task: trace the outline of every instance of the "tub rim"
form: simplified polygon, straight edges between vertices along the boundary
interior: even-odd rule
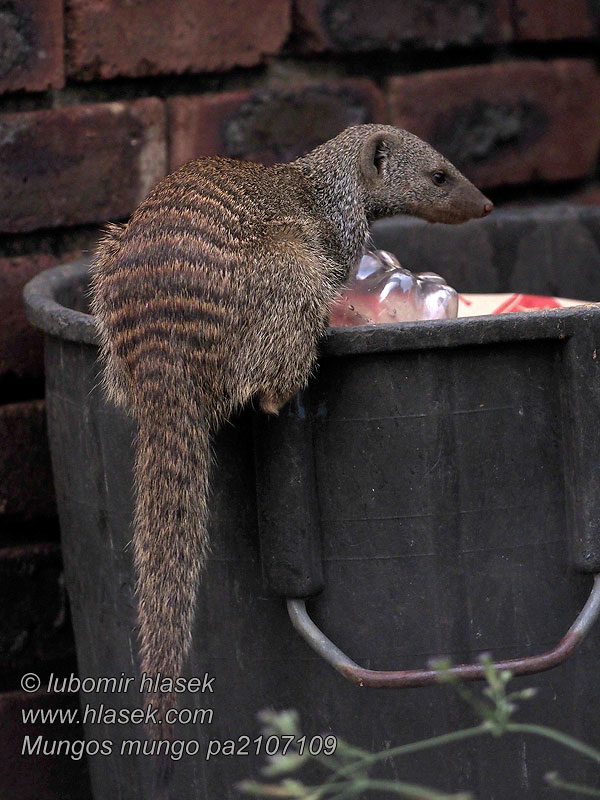
[[[416,350],[518,341],[568,338],[579,325],[600,321],[600,303],[587,303],[583,305],[557,309],[547,309],[506,314],[411,322],[373,324],[353,327],[329,328],[320,345],[320,353],[324,356],[334,356],[403,350]],[[68,307],[57,300],[57,295],[75,282],[82,283],[89,271],[91,257],[83,257],[41,272],[26,284],[23,294],[26,316],[31,324],[50,335],[64,340],[98,346],[99,339],[94,316]]]

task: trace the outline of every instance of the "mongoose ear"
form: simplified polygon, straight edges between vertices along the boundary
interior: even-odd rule
[[[373,182],[377,181],[382,176],[389,152],[390,148],[388,143],[384,134],[379,132],[373,134],[366,139],[362,148],[360,162],[361,170],[365,178]]]

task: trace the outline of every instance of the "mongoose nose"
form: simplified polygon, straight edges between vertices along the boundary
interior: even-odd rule
[[[482,216],[486,216],[490,214],[494,207],[493,203],[489,200],[484,204]]]

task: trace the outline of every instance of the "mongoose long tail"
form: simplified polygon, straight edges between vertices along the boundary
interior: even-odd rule
[[[178,677],[189,649],[199,577],[208,553],[206,522],[211,419],[204,410],[189,404],[174,401],[163,403],[162,414],[138,415],[138,432],[135,473],[137,482],[133,545],[138,578],[138,609],[141,675],[174,679]],[[157,740],[171,738],[172,728],[165,716],[169,708],[177,705],[177,694],[167,691],[146,694],[146,701],[156,708],[161,721],[149,731]]]

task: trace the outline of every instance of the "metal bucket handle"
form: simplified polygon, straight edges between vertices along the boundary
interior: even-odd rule
[[[436,668],[392,671],[366,669],[357,664],[335,645],[309,617],[304,599],[287,599],[288,612],[294,627],[312,649],[347,679],[360,686],[376,688],[400,688],[428,686],[440,682],[440,673]],[[546,671],[562,663],[569,658],[585,637],[600,613],[600,572],[594,576],[593,587],[586,603],[573,624],[556,647],[551,650],[537,655],[494,662],[493,666],[499,670],[509,670],[516,676]],[[448,669],[451,674],[463,680],[479,680],[485,678],[485,666],[481,663],[455,665]]]

